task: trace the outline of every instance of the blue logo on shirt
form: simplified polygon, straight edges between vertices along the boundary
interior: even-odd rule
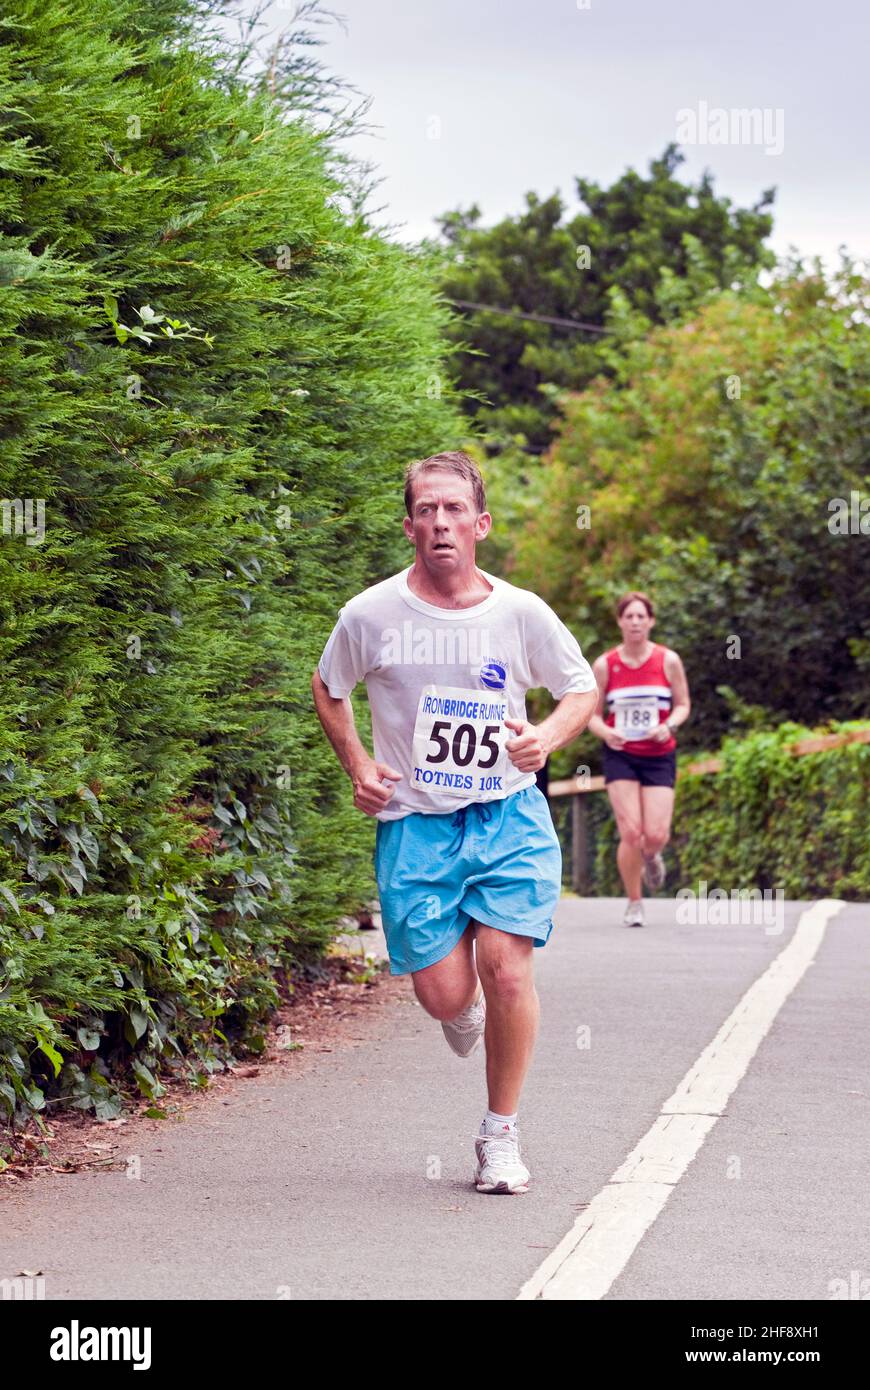
[[[496,662],[489,662],[480,671],[480,680],[487,689],[496,690],[501,690],[505,688],[506,680],[506,667]]]

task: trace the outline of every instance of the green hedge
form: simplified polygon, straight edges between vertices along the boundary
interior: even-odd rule
[[[781,889],[787,899],[810,899],[829,896],[852,900],[870,899],[870,744],[855,742],[821,752],[792,757],[786,746],[813,735],[870,729],[868,722],[847,720],[814,731],[789,722],[773,730],[725,740],[715,755],[724,761],[721,773],[678,777],[672,838],[665,855],[669,873],[660,895],[669,896],[704,879],[711,887]],[[591,893],[603,896],[623,896],[616,865],[617,834],[606,793],[586,794],[590,843]],[[567,797],[553,802],[563,846],[566,887],[571,883],[570,817]],[[681,755],[680,764],[699,760],[699,754]]]
[[[406,459],[462,443],[463,428],[441,357],[445,314],[425,266],[372,231],[354,206],[327,137],[266,92],[234,78],[232,55],[196,38],[197,5],[131,0],[12,0],[0,20],[0,429],[0,495],[6,502],[0,557],[0,1109],[19,1120],[57,1097],[106,1117],[120,1107],[115,1082],[131,1062],[141,1091],[157,1098],[165,1064],[204,1076],[241,1044],[258,1049],[282,965],[317,960],[339,918],[370,895],[372,823],[358,813],[312,708],[309,676],[344,599],[405,563],[400,478]]]

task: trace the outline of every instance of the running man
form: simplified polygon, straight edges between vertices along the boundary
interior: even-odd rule
[[[682,661],[675,651],[648,640],[655,618],[653,602],[643,593],[634,591],[623,595],[617,606],[617,619],[624,641],[600,656],[592,666],[600,689],[596,712],[589,722],[589,730],[604,741],[603,760],[605,783],[620,833],[617,862],[628,900],[623,920],[626,926],[644,926],[641,877],[652,892],[664,883],[665,867],[662,852],[670,837],[676,775],[675,729],[687,719],[691,709],[688,684]]]
[[[605,783],[621,838],[616,858],[628,900],[623,921],[626,927],[643,927],[642,878],[651,893],[664,884],[663,850],[670,838],[677,765],[675,730],[690,717],[689,685],[677,653],[648,639],[657,617],[649,596],[632,591],[617,602],[616,617],[624,640],[598,658],[592,668],[599,688],[598,708],[589,723],[589,731],[605,742]]]
[[[538,1026],[539,1002],[533,976],[533,948],[547,944],[561,890],[561,852],[546,799],[536,785],[535,774],[552,751],[574,740],[586,725],[597,700],[595,679],[573,635],[541,598],[475,567],[475,550],[492,526],[481,475],[473,461],[461,452],[446,452],[412,463],[406,471],[404,532],[416,555],[409,568],[359,593],[343,607],[311,681],[318,717],[354,789],[354,806],[377,819],[374,863],[392,975],[411,974],[417,999],[440,1024],[452,1051],[465,1059],[485,1040],[488,1109],[475,1140],[474,1184],[479,1192],[526,1192],[530,1176],[520,1156],[516,1113]],[[364,679],[372,714],[374,758],[357,735],[348,694]],[[543,685],[559,703],[538,726],[526,719],[525,693]]]

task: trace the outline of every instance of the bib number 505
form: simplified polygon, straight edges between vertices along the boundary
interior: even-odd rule
[[[478,750],[486,750],[487,756],[477,758],[477,766],[482,769],[491,768],[498,759],[500,750],[493,736],[499,732],[499,725],[485,725],[478,742],[478,731],[473,723],[462,723],[454,728],[450,720],[439,720],[434,723],[429,740],[437,745],[437,752],[427,753],[425,761],[431,764],[443,763],[450,757],[460,767],[466,767],[473,761]],[[452,740],[445,737],[444,731],[452,729]]]

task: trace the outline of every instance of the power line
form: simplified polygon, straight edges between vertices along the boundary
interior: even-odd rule
[[[504,315],[593,333],[604,334],[611,332],[608,328],[571,319],[535,314],[502,307],[455,299],[448,298],[448,302],[460,307],[490,312]]]

